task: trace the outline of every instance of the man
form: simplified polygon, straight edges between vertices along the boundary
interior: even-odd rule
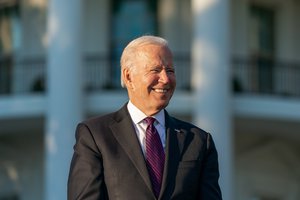
[[[165,109],[170,101],[176,86],[175,70],[173,64],[172,54],[168,46],[167,41],[162,38],[153,36],[144,36],[131,41],[123,52],[121,59],[121,84],[127,89],[129,100],[120,110],[101,117],[90,119],[79,124],[76,133],[76,143],[74,147],[74,153],[71,165],[68,184],[68,199],[113,200],[153,200],[157,199],[166,200],[201,200],[218,200],[222,199],[218,181],[219,176],[217,154],[215,146],[210,134],[193,125],[170,116]]]

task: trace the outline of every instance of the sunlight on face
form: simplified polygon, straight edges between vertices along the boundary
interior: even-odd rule
[[[127,78],[126,84],[130,100],[136,106],[148,116],[153,115],[165,108],[168,104],[174,92],[176,85],[176,80],[171,51],[167,47],[155,45],[146,45],[139,48],[140,52],[137,56],[135,60],[135,64],[131,70],[129,70]]]

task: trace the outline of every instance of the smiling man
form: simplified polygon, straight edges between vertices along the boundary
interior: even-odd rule
[[[210,134],[190,123],[171,117],[165,109],[170,101],[176,87],[176,79],[172,53],[165,39],[154,36],[143,36],[130,42],[124,50],[121,59],[121,85],[127,89],[129,100],[120,110],[110,114],[86,120],[78,125],[76,133],[76,142],[70,170],[68,185],[68,199],[115,200],[153,200],[157,199],[166,200],[174,199],[179,200],[218,200],[222,199],[218,181],[219,176],[217,152]]]
[[[153,38],[149,40],[152,37],[144,37],[134,41],[127,46],[124,51],[121,59],[122,73],[122,80],[127,89],[130,101],[141,111],[148,116],[151,116],[156,114],[167,106],[172,96],[176,86],[175,72],[172,59],[172,54],[164,40],[160,40],[160,38]]]

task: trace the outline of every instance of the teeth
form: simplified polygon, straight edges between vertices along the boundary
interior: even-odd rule
[[[167,91],[167,89],[154,89],[155,92],[162,93],[166,93]]]

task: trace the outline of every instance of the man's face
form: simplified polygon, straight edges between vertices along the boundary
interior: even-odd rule
[[[172,53],[168,48],[156,45],[146,45],[139,48],[140,52],[136,57],[134,65],[130,70],[124,69],[122,73],[125,80],[125,82],[131,102],[136,106],[148,116],[156,114],[167,106],[172,96],[176,86],[176,81],[175,72],[172,59]]]

